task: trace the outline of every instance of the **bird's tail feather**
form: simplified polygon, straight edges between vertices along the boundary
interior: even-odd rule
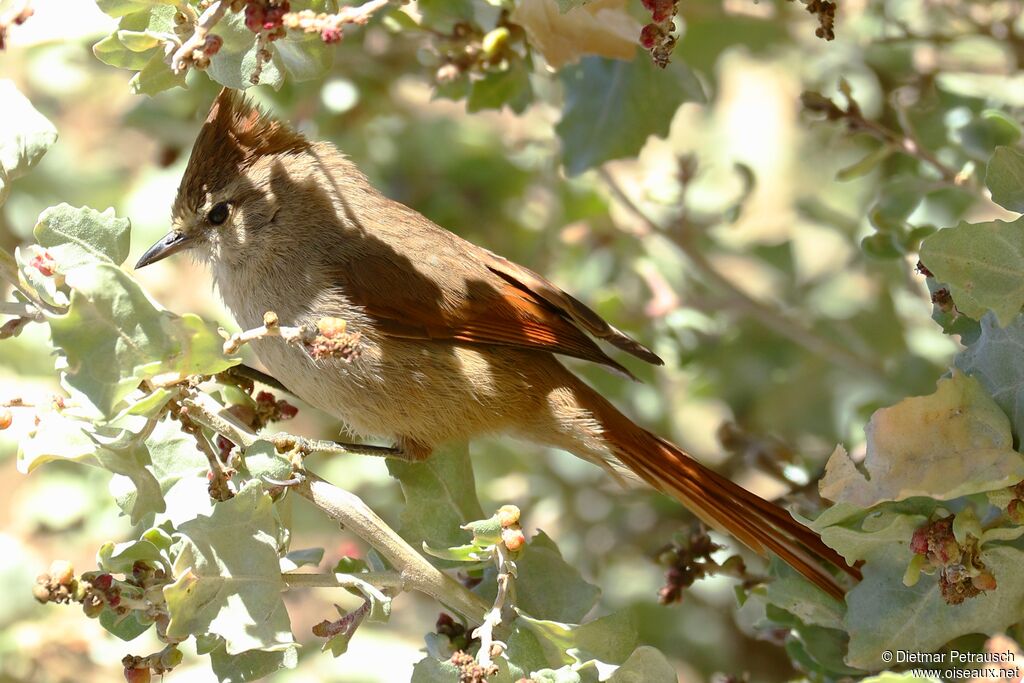
[[[750,492],[698,462],[677,446],[637,426],[603,399],[593,394],[599,405],[590,407],[604,426],[604,438],[619,461],[647,483],[675,498],[711,527],[730,534],[759,554],[771,551],[824,591],[841,600],[845,592],[827,566],[831,565],[859,580],[861,572],[847,564],[837,552],[824,544],[816,533],[796,520],[786,510]]]

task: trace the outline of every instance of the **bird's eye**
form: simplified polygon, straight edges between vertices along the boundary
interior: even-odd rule
[[[229,213],[229,206],[227,202],[219,202],[211,208],[207,216],[208,221],[213,225],[221,225],[227,220]]]

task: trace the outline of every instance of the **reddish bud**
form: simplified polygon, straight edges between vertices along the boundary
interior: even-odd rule
[[[914,531],[910,545],[911,549],[915,554],[924,555],[928,554],[928,549],[927,526],[922,526]]]
[[[283,400],[278,402],[278,410],[280,414],[280,418],[283,420],[292,419],[298,414],[298,408]]]
[[[211,56],[217,54],[223,46],[223,39],[218,35],[212,34],[207,36],[203,46],[202,50],[207,56]]]
[[[515,552],[522,548],[522,547],[526,542],[525,536],[521,529],[506,528],[502,530],[501,535],[502,542],[510,551]]]
[[[50,564],[49,573],[53,580],[60,585],[69,585],[74,578],[74,571],[73,566],[68,560],[55,560]]]
[[[994,575],[987,571],[983,571],[977,576],[972,578],[972,583],[974,587],[981,591],[988,591],[996,589],[997,585]]]
[[[144,668],[125,668],[124,673],[125,681],[128,683],[150,683],[151,679],[151,672],[148,666]]]
[[[53,275],[56,268],[56,262],[48,250],[41,253],[34,255],[30,262],[30,266],[35,268],[44,276],[49,277]]]
[[[661,29],[654,23],[644,26],[640,35],[640,44],[646,49],[652,49],[656,45],[662,34]]]
[[[258,33],[262,30],[265,18],[265,9],[261,3],[257,2],[249,2],[246,7],[245,12],[245,24],[248,29],[254,33]]]
[[[321,38],[324,43],[329,44],[339,43],[342,40],[343,34],[340,28],[334,27],[324,27],[321,31]]]
[[[111,588],[113,581],[112,575],[108,573],[103,573],[92,579],[90,583],[97,589],[105,592]]]

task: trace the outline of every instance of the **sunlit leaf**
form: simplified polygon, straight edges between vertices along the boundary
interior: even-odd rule
[[[163,589],[171,619],[166,630],[169,636],[184,638],[193,633],[211,633],[224,638],[227,655],[235,655],[254,649],[287,651],[293,642],[288,617],[281,594],[284,589],[277,550],[277,526],[270,498],[257,481],[248,483],[233,499],[217,504],[211,516],[200,516],[181,525],[177,530],[173,573],[177,581]]]
[[[895,501],[917,496],[925,496],[944,500],[1005,487],[1024,479],[1024,457],[1014,451],[1009,419],[976,380],[956,371],[952,378],[941,379],[934,394],[906,399],[893,406],[876,411],[865,430],[867,437],[867,454],[863,464],[867,477],[858,470],[843,448],[839,446],[828,462],[820,486],[821,495],[830,500],[866,508],[883,501]]]
[[[294,645],[278,651],[251,650],[235,654],[228,654],[222,641],[210,653],[210,660],[213,672],[220,683],[246,683],[263,679],[282,669],[294,669],[298,663],[298,648]]]
[[[938,281],[948,284],[956,307],[968,316],[978,319],[988,310],[993,310],[1002,325],[1008,324],[1024,304],[1024,217],[1013,222],[995,221],[974,224],[962,223],[955,227],[940,230],[923,241],[920,253],[921,260]]]
[[[400,518],[400,533],[416,548],[425,542],[436,548],[457,546],[465,542],[467,534],[459,528],[462,524],[485,517],[476,495],[475,482],[467,448],[464,444],[434,453],[429,459],[420,463],[403,462],[393,459],[387,461],[388,471],[400,481],[406,503]]]
[[[11,80],[0,80],[0,118],[0,205],[2,205],[9,183],[18,179],[34,167],[50,147],[56,142],[57,132],[53,124],[35,109],[31,103],[15,86]]]
[[[605,0],[586,5],[577,1],[574,8],[567,7],[558,0],[523,0],[516,4],[510,18],[514,23],[524,28],[527,33],[530,45],[540,53],[552,68],[559,69],[568,64],[574,64],[582,57],[589,55],[629,60],[635,56],[641,25],[627,12],[625,0]]]

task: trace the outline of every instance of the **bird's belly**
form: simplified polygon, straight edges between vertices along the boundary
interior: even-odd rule
[[[509,361],[507,352],[487,347],[472,348],[443,343],[386,339],[379,343],[364,338],[356,357],[349,361],[331,358],[314,360],[302,350],[277,339],[260,340],[255,345],[256,352],[268,371],[306,402],[342,420],[350,431],[356,435],[394,440],[410,439],[428,447],[451,441],[505,430],[517,414],[530,410],[528,385],[517,369],[521,364]]]

